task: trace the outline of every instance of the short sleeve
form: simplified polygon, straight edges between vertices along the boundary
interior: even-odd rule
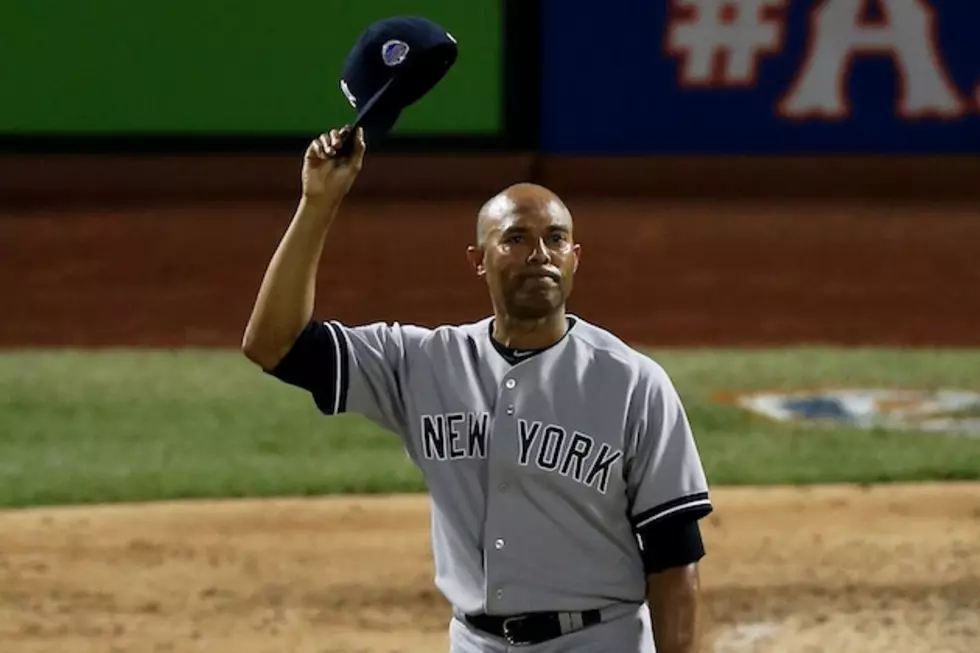
[[[712,509],[706,477],[692,431],[679,395],[666,372],[651,360],[651,365],[645,368],[635,394],[631,412],[635,449],[627,467],[628,492],[631,503],[631,519],[634,530],[643,529],[674,516],[682,516],[689,520],[697,520],[711,513]]]
[[[319,410],[326,415],[337,415],[345,413],[361,414],[382,427],[397,433],[403,433],[406,425],[405,397],[403,384],[411,353],[418,349],[427,331],[418,327],[379,323],[351,327],[336,321],[314,322],[309,324],[277,367],[268,373],[283,381],[308,390]]]

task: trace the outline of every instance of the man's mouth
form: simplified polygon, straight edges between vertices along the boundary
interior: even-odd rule
[[[529,276],[524,278],[523,283],[526,287],[544,289],[556,288],[560,285],[553,277],[546,275],[539,276]]]
[[[541,271],[537,272],[525,273],[522,277],[523,280],[532,280],[540,282],[552,282],[556,284],[560,283],[561,278],[559,274],[551,271]]]

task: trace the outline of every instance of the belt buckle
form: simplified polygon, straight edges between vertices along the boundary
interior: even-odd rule
[[[505,618],[503,621],[502,626],[504,637],[510,645],[518,646],[532,644],[533,640],[522,640],[512,633],[511,628],[511,623],[519,623],[527,619],[528,615],[519,615]]]

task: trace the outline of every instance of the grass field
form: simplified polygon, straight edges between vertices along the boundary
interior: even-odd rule
[[[406,457],[397,438],[354,416],[322,418],[306,395],[261,373],[236,352],[185,351],[13,352],[0,355],[0,505],[11,506],[183,498],[423,491],[422,479]],[[674,351],[650,352],[671,374],[687,406],[712,485],[980,479],[980,438],[905,433],[814,429],[778,424],[713,401],[718,391],[853,385],[980,390],[980,351],[802,349],[771,351]]]

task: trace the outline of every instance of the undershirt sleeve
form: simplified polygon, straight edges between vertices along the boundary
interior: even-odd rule
[[[658,573],[674,567],[680,567],[699,562],[706,555],[697,516],[692,515],[682,515],[675,518],[653,523],[639,529],[637,535],[646,574]]]

